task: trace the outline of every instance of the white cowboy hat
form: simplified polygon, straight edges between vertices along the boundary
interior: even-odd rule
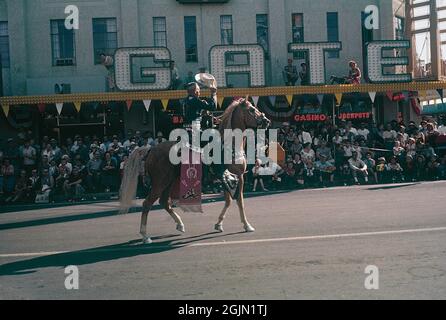
[[[199,84],[209,88],[213,87],[214,88],[218,87],[217,86],[216,80],[214,76],[208,73],[199,73],[195,75],[195,81]]]

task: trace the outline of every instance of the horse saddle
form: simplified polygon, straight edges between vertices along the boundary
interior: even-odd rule
[[[232,200],[237,198],[237,194],[239,183],[239,178],[228,170],[225,170],[223,174],[223,185],[224,187],[231,196]]]

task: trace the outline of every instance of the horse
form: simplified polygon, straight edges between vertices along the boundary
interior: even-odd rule
[[[176,230],[185,233],[185,226],[180,216],[173,210],[170,197],[171,191],[176,181],[180,176],[181,166],[172,164],[169,158],[170,149],[178,143],[173,141],[166,141],[154,147],[142,147],[135,150],[131,153],[125,165],[120,191],[120,213],[126,213],[131,206],[136,194],[138,175],[143,173],[146,177],[150,177],[151,185],[150,191],[143,203],[140,227],[140,234],[145,245],[153,242],[147,233],[147,226],[148,214],[154,204],[158,199],[161,206],[166,210],[176,223]],[[243,133],[246,129],[267,128],[272,122],[246,99],[240,99],[235,101],[228,107],[220,118],[219,131],[223,138],[225,129],[240,129]],[[239,181],[239,186],[235,196],[239,210],[241,221],[246,232],[255,232],[254,227],[249,223],[245,213],[243,193],[244,177],[247,167],[247,163],[244,153],[246,138],[236,151],[234,155],[243,155],[241,161],[233,160],[231,164],[225,164],[225,168],[238,177]],[[223,223],[227,210],[231,204],[232,198],[229,192],[224,191],[225,204],[213,229],[219,232],[224,232]],[[144,163],[143,169],[140,167]]]

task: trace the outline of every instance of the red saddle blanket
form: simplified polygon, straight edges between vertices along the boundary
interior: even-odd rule
[[[187,163],[182,163],[180,177],[175,183],[171,192],[171,197],[184,212],[203,212],[201,203],[202,199],[202,166],[200,153],[194,155],[201,161],[197,164],[193,164],[191,160],[195,151],[191,150],[189,156],[190,161]]]

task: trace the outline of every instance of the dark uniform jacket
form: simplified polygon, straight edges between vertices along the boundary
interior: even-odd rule
[[[190,124],[199,117],[201,116],[202,109],[203,110],[213,111],[216,110],[216,103],[214,99],[213,98],[207,99],[200,99],[196,97],[192,96],[188,96],[186,99],[185,104],[185,124]]]

